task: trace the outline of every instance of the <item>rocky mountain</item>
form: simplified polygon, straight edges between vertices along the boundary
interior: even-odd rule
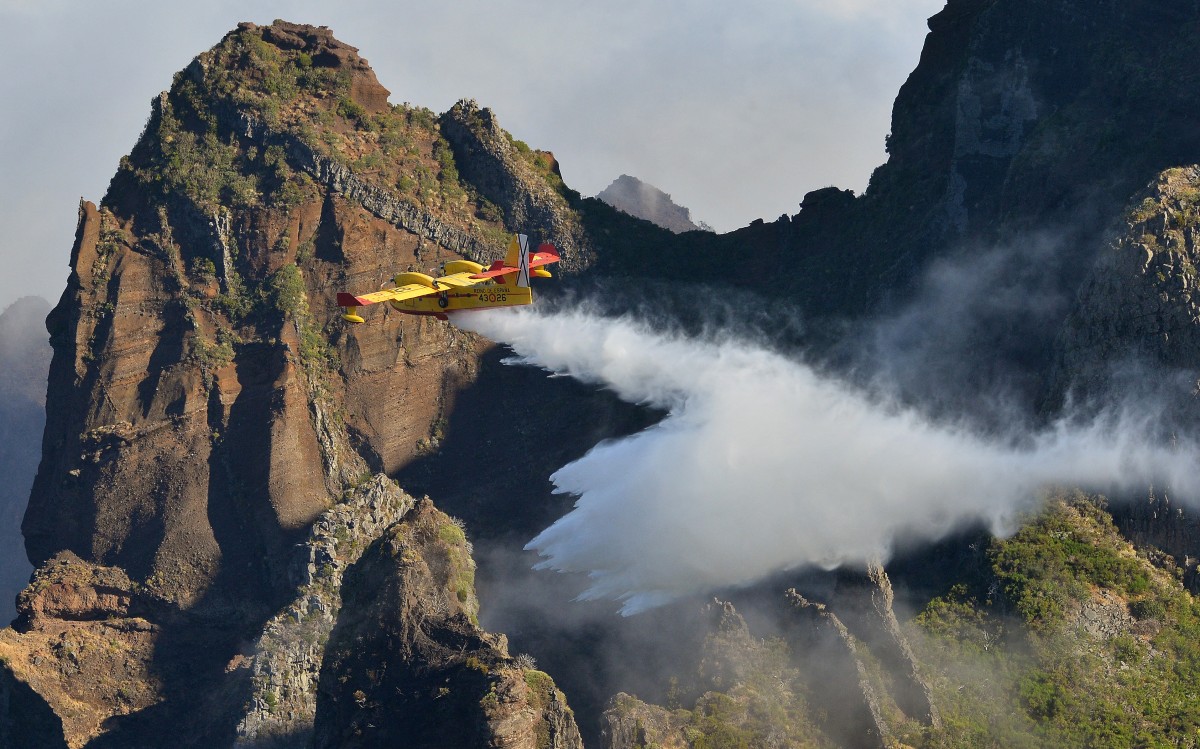
[[[15,617],[15,597],[28,583],[32,568],[25,556],[23,540],[19,529],[40,455],[39,443],[45,420],[45,394],[44,383],[49,366],[50,348],[46,340],[43,321],[49,310],[49,303],[38,297],[24,297],[0,312],[0,475],[6,478],[0,488],[0,619],[6,622]]]
[[[0,633],[0,745],[18,747],[394,746],[646,747],[779,746],[1120,746],[1180,743],[1200,726],[1186,688],[1197,674],[1196,522],[1162,491],[1109,508],[1101,498],[1064,492],[1009,540],[972,531],[864,570],[791,572],[709,602],[686,600],[629,620],[593,617],[554,584],[532,578],[512,549],[567,509],[545,476],[603,439],[642,429],[662,416],[576,382],[505,366],[492,343],[438,321],[379,310],[365,325],[349,326],[337,315],[336,290],[381,286],[398,270],[428,270],[445,260],[495,258],[514,229],[557,242],[563,253],[561,286],[577,291],[670,267],[680,323],[705,324],[685,298],[702,283],[721,290],[740,324],[790,301],[806,318],[800,338],[837,370],[855,371],[861,326],[892,314],[922,335],[899,339],[945,392],[981,392],[1006,377],[1035,418],[1121,385],[1128,372],[1147,372],[1179,403],[1163,430],[1186,424],[1196,369],[1192,305],[1197,101],[1188,54],[1200,14],[1193,2],[1100,4],[952,0],[933,18],[921,62],[897,98],[887,161],[861,197],[834,187],[805,195],[799,213],[725,234],[671,232],[570,190],[554,157],[507,134],[491,111],[465,100],[443,114],[393,104],[365,60],[321,26],[242,24],[174,77],[99,205],[82,202],[67,289],[46,320],[52,349],[41,460],[22,526],[34,580],[19,594],[15,625]],[[964,288],[989,303],[911,312],[929,299],[958,301]],[[968,287],[936,287],[949,271],[979,266]],[[783,267],[793,272],[769,287],[755,281]],[[491,604],[508,635],[486,631]],[[930,392],[914,388],[899,395],[917,403]],[[796,343],[766,324],[781,347]]]
[[[629,175],[621,175],[602,191],[596,195],[597,199],[629,215],[643,219],[677,234],[690,231],[701,230],[701,226],[693,223],[689,209],[675,204],[670,195],[649,184]]]
[[[336,289],[378,285],[401,268],[426,269],[448,258],[496,256],[508,239],[505,217],[554,232],[568,267],[587,265],[588,247],[572,243],[572,215],[545,176],[554,174],[540,153],[520,149],[466,104],[440,120],[427,110],[393,106],[364,59],[325,29],[280,22],[266,28],[245,23],[176,76],[171,89],[155,100],[145,132],[121,165],[101,205],[81,204],[68,288],[46,322],[53,350],[43,457],[23,525],[28,553],[41,572],[19,603],[20,620],[2,645],[6,746],[156,746],[163,735],[187,746],[308,744],[312,740],[325,643],[341,626],[341,577],[391,527],[424,511],[381,476],[438,447],[458,393],[474,379],[485,342],[431,321],[384,313],[376,324],[351,329],[336,315]],[[457,713],[468,729],[529,741],[551,723],[559,746],[571,746],[573,725],[547,676],[528,688],[499,640],[475,631],[488,666],[508,681],[468,680],[485,691]],[[434,566],[434,583],[444,574],[444,547],[421,542],[405,556]],[[479,153],[473,168],[482,188],[459,178],[454,149]],[[478,701],[494,686],[503,686],[505,710],[489,712]],[[465,571],[452,580],[459,607],[474,594]],[[474,624],[455,621],[446,637],[466,636]],[[400,575],[404,570],[379,567],[377,575]]]
[[[910,300],[933,262],[954,257],[968,263],[997,248],[1019,251],[1016,264],[1038,263],[1038,276],[1072,295],[1126,203],[1164,170],[1196,162],[1200,143],[1191,119],[1200,106],[1187,63],[1191,36],[1200,21],[1194,4],[1184,1],[1093,4],[1069,0],[1051,2],[951,0],[929,22],[929,33],[920,60],[894,101],[887,162],[876,170],[862,196],[831,186],[803,196],[798,213],[722,235],[690,237],[625,230],[630,242],[601,252],[605,272],[617,274],[650,248],[687,279],[714,278],[730,253],[737,251],[743,271],[725,282],[798,304],[810,320],[857,318],[893,310]],[[991,344],[1014,356],[1046,355],[1069,309],[1064,304],[1030,320],[994,321]],[[754,280],[786,264],[788,278],[766,287]],[[617,220],[584,208],[596,228],[606,228]],[[812,325],[812,337],[823,338],[826,325]]]

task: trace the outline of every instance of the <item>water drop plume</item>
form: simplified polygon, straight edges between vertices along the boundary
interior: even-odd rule
[[[1035,507],[1044,487],[1058,485],[1116,488],[1166,482],[1178,493],[1194,496],[1196,443],[1183,439],[1166,448],[1149,437],[1155,414],[1145,404],[1113,408],[1080,424],[1065,420],[1019,440],[981,436],[960,425],[932,422],[917,411],[871,395],[771,349],[730,337],[692,338],[653,331],[636,320],[604,317],[581,310],[553,312],[509,309],[463,315],[460,324],[513,348],[512,362],[537,366],[611,389],[619,398],[667,410],[666,419],[639,434],[601,444],[551,475],[557,491],[577,496],[575,508],[528,543],[548,569],[587,573],[591,582],[583,597],[616,599],[628,615],[682,596],[751,583],[778,571],[812,565],[830,567],[888,558],[899,541],[935,540],[968,524],[984,522],[997,533],[1011,532],[1022,513]]]

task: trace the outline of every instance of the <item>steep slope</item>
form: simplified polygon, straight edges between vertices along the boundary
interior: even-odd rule
[[[316,747],[390,747],[496,746],[583,749],[565,698],[547,674],[525,667],[508,655],[505,637],[484,633],[476,624],[479,605],[473,588],[474,568],[469,545],[460,526],[424,500],[407,518],[374,543],[348,575],[343,594],[346,606],[330,639],[321,678],[316,721]]]
[[[1100,256],[1078,295],[1077,304],[1061,336],[1060,378],[1086,392],[1102,391],[1112,378],[1120,376],[1120,367],[1136,365],[1137,360],[1175,369],[1192,369],[1200,362],[1200,299],[1196,298],[1198,278],[1196,264],[1200,259],[1200,166],[1193,165],[1165,170],[1131,201],[1118,225],[1115,238]]]
[[[1154,563],[1119,536],[1099,499],[1070,493],[1054,499],[1045,512],[1012,538],[978,547],[972,564],[962,567],[961,582],[930,602],[917,618],[919,654],[934,673],[934,692],[946,715],[945,725],[913,742],[917,746],[974,746],[983,742],[1006,746],[1121,747],[1144,745],[1180,746],[1191,741],[1200,717],[1188,686],[1195,681],[1198,603],[1177,581],[1178,569],[1160,555]]]
[[[19,531],[39,457],[39,437],[45,424],[45,378],[49,367],[50,349],[45,337],[43,321],[50,305],[39,297],[24,297],[0,312],[0,475],[5,479],[0,488],[0,622],[10,621],[15,614],[14,598],[28,582],[32,569],[24,553],[24,544]]]
[[[23,525],[28,553],[42,571],[21,599],[21,628],[4,633],[0,682],[10,699],[2,722],[26,743],[54,734],[70,746],[160,745],[163,735],[184,746],[308,744],[317,707],[314,694],[326,638],[341,610],[340,576],[378,536],[410,512],[412,500],[375,471],[394,471],[438,444],[458,390],[473,379],[484,342],[439,322],[378,311],[369,324],[351,328],[337,315],[336,290],[376,287],[398,270],[422,269],[463,256],[486,260],[501,253],[509,231],[473,184],[460,180],[451,148],[428,110],[393,106],[364,59],[325,29],[279,22],[265,28],[245,23],[192,63],[154,103],[145,132],[121,165],[100,207],[82,202],[67,291],[46,321],[53,348],[43,458]],[[556,192],[539,202],[542,218],[570,213]],[[519,187],[532,177],[524,170],[509,180]],[[573,726],[567,713],[555,723],[564,731]],[[540,728],[511,726],[515,736]]]
[[[364,59],[323,27],[243,24],[174,78],[99,207],[82,203],[68,288],[47,321],[54,352],[41,465],[23,526],[29,553],[40,569],[20,599],[18,627],[0,634],[0,743],[23,746],[215,746],[382,745],[401,731],[429,746],[450,730],[464,742],[577,746],[574,719],[555,683],[478,626],[467,545],[459,525],[394,484],[431,492],[479,537],[511,543],[564,509],[544,480],[550,470],[606,437],[652,423],[656,417],[575,383],[547,385],[539,373],[499,374],[501,353],[448,325],[374,309],[366,325],[347,327],[333,305],[336,290],[377,287],[398,270],[428,270],[445,259],[494,257],[516,228],[561,244],[567,276],[588,283],[672,271],[659,303],[693,293],[675,280],[748,288],[775,299],[747,306],[772,312],[787,297],[813,316],[809,337],[832,341],[847,330],[829,319],[864,316],[909,297],[930,263],[1009,251],[1036,232],[1059,227],[1034,273],[1064,299],[1076,290],[1120,205],[1164,168],[1197,161],[1188,118],[1197,112],[1186,60],[1196,23],[1195,4],[953,1],[933,20],[922,61],[897,100],[889,158],[863,197],[832,188],[805,195],[800,214],[726,234],[675,235],[568,189],[554,158],[507,135],[491,112],[465,100],[440,117],[422,108],[393,106]],[[1070,540],[1066,577],[1029,565],[1018,547],[995,542],[995,567],[953,569],[970,593],[941,591],[920,622],[932,645],[912,648],[881,569],[866,574],[766,583],[783,631],[724,616],[708,642],[663,668],[646,642],[627,650],[601,626],[546,623],[545,604],[512,619],[518,637],[558,643],[550,670],[586,690],[593,725],[601,702],[635,678],[698,674],[684,697],[657,683],[647,695],[687,714],[619,698],[605,717],[614,746],[645,744],[653,734],[671,745],[783,741],[877,746],[890,739],[937,746],[988,734],[973,724],[1015,714],[1013,737],[1075,741],[1074,724],[1101,736],[1106,722],[1126,720],[1149,742],[1195,726],[1185,704],[1138,699],[1168,684],[1156,652],[1190,659],[1192,600],[1144,562],[1174,565],[1157,551],[1136,562],[1098,514],[1069,503],[1036,546]],[[1149,252],[1151,264],[1099,279],[1080,299],[1080,331],[1117,330],[1113,351],[1138,350],[1144,333],[1154,355],[1175,367],[1196,367],[1186,331],[1179,346],[1162,326],[1188,319],[1190,234],[1174,223],[1191,205],[1189,171],[1166,174],[1120,251]],[[948,606],[966,619],[1022,613],[1004,652],[1039,646],[1044,612],[1020,610],[1028,592],[1065,610],[1070,628],[1108,622],[1139,642],[1092,637],[1076,652],[1059,636],[1036,671],[1020,670],[999,694],[962,694],[955,679],[978,664],[937,658],[964,638],[990,654],[998,642],[992,624],[960,637],[932,619]],[[968,344],[1044,377],[1067,304],[985,320]],[[1116,654],[1154,665],[1127,694],[1133,712],[1106,710],[1105,689],[1125,688]],[[1084,702],[1065,703],[1058,677],[1091,662],[1104,667]],[[695,624],[683,607],[664,613],[675,649],[689,648]],[[1127,298],[1153,306],[1153,324],[1124,319]],[[1064,389],[1097,362],[1066,356]],[[1138,629],[1129,619],[1162,621],[1165,640]],[[1155,526],[1128,522],[1153,543]],[[1085,721],[1088,700],[1107,711]]]
[[[619,275],[650,250],[684,279],[714,279],[793,300],[814,320],[867,315],[908,299],[932,261],[949,256],[980,257],[997,248],[1040,265],[1055,287],[1073,293],[1113,217],[1129,197],[1164,169],[1200,161],[1200,139],[1191,123],[1200,108],[1194,69],[1185,62],[1200,21],[1200,11],[1189,1],[1113,3],[951,0],[932,19],[920,62],[896,97],[887,145],[889,160],[875,171],[863,195],[827,187],[804,196],[798,213],[718,236],[680,237],[632,232],[628,247],[604,247],[603,270]],[[1044,352],[1067,310],[1056,307],[1050,317],[1008,322],[1013,335],[986,342],[1014,349],[1031,337]],[[588,205],[584,211],[589,230],[598,237],[618,222],[601,208]],[[1052,246],[1044,254],[1020,255],[1034,241]],[[787,276],[765,287],[760,280],[786,266]],[[738,258],[738,274],[722,273],[732,257]],[[812,336],[821,338],[823,326],[813,326]]]

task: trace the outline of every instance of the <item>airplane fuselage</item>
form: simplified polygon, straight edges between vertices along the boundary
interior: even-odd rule
[[[517,286],[513,284],[497,284],[486,282],[475,286],[446,288],[436,294],[410,299],[389,301],[392,307],[401,313],[424,315],[443,315],[449,312],[500,307],[528,305],[533,301],[531,288]]]

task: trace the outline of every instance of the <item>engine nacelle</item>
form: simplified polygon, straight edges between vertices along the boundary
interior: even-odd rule
[[[440,288],[436,283],[434,278],[428,275],[417,272],[403,272],[396,275],[393,279],[396,287],[400,287],[413,284],[419,284],[435,290]]]

